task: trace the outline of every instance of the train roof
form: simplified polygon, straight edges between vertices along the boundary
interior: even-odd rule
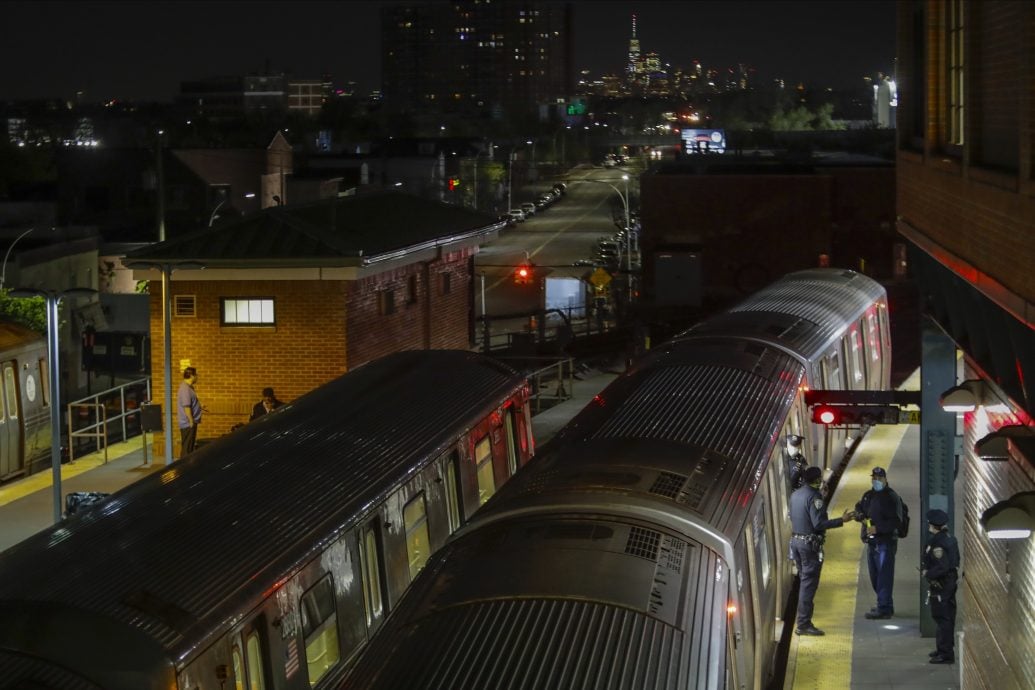
[[[564,491],[568,487],[593,487],[678,503],[727,536],[731,544],[737,537],[744,511],[758,484],[805,373],[801,364],[787,352],[759,343],[721,339],[690,340],[667,342],[610,385],[544,448],[525,472],[517,474],[484,509],[485,515],[511,508],[515,503],[504,498],[525,493],[527,501],[536,502],[535,495],[544,491]],[[722,545],[712,542],[712,547],[722,551]]]
[[[422,459],[438,458],[464,432],[525,382],[516,372],[484,356],[462,351],[414,351],[395,354],[360,367],[156,473],[116,493],[91,510],[45,530],[0,554],[0,603],[38,601],[123,622],[162,646],[174,658],[181,658],[193,644],[211,634],[251,598],[257,599],[315,556],[351,525],[351,519],[378,505]]]
[[[754,338],[777,344],[796,354],[801,361],[814,361],[823,354],[851,322],[858,320],[872,304],[886,302],[886,292],[880,284],[863,274],[843,269],[812,269],[789,274],[747,298],[736,306],[697,325],[678,335],[677,339],[707,336],[728,335]]]

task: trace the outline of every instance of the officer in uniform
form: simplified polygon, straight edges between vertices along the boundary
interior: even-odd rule
[[[790,542],[790,552],[798,570],[800,581],[796,633],[800,635],[825,635],[823,631],[815,627],[812,620],[815,593],[818,587],[822,567],[823,553],[822,549],[826,530],[840,527],[855,516],[853,511],[847,509],[841,518],[830,519],[820,489],[822,470],[817,467],[808,467],[803,471],[804,484],[791,495],[790,512],[793,533]]]
[[[932,509],[927,514],[930,535],[923,556],[922,575],[927,579],[929,586],[928,598],[932,616],[937,626],[936,637],[936,650],[929,655],[931,664],[954,664],[954,632],[956,616],[956,603],[957,575],[960,559],[957,541],[949,532],[947,527],[948,515],[944,510]]]
[[[784,453],[787,465],[788,476],[791,492],[801,487],[804,482],[803,472],[808,467],[808,463],[801,451],[804,438],[798,435],[790,434],[786,436],[786,443]]]

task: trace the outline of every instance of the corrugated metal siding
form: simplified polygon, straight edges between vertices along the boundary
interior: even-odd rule
[[[23,688],[30,690],[103,690],[101,687],[61,668],[47,663],[40,663],[34,659],[15,655],[0,651],[0,688]]]
[[[233,435],[202,448],[191,457],[114,495],[100,509],[48,530],[0,555],[0,600],[53,600],[99,612],[138,628],[174,652],[189,631],[193,639],[220,625],[241,597],[261,594],[297,563],[304,562],[350,520],[405,476],[414,459],[437,453],[455,441],[456,430],[488,413],[485,400],[497,400],[521,382],[513,372],[471,352],[403,352],[357,369]],[[163,616],[147,615],[124,601],[134,596],[148,609],[165,608]]]
[[[985,688],[990,690],[1035,688],[1035,639],[1030,632],[1035,629],[1035,547],[1032,540],[988,540],[980,524],[980,517],[985,510],[1017,493],[1035,490],[1030,468],[1022,467],[1018,461],[983,461],[973,453],[974,443],[991,429],[974,423],[976,415],[968,415],[970,422],[965,428],[964,445],[967,450],[962,475],[964,520],[956,535],[961,544],[963,577],[957,599],[964,633],[964,687]]]

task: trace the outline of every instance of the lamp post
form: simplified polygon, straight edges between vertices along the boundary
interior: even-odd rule
[[[624,193],[608,181],[604,180],[588,179],[580,180],[583,182],[602,183],[607,185],[612,188],[619,197],[623,204],[625,225],[626,265],[627,271],[631,272],[630,208],[629,207],[629,191],[628,187],[629,179],[629,174],[624,174],[621,179],[624,181],[625,192]]]
[[[15,298],[25,298],[42,297],[46,302],[47,325],[48,376],[50,380],[51,436],[51,453],[53,480],[53,511],[55,524],[61,521],[62,507],[61,468],[61,397],[59,353],[59,303],[63,297],[83,297],[95,295],[97,291],[89,288],[71,288],[61,291],[33,288],[14,288],[9,295]]]
[[[157,270],[161,273],[162,281],[163,325],[164,392],[164,441],[165,465],[173,463],[172,448],[173,418],[172,414],[171,343],[171,289],[170,284],[172,272],[177,269],[204,269],[202,264],[191,262],[182,262],[177,264],[142,261],[130,262],[125,264],[127,268],[135,270]]]
[[[2,270],[0,270],[0,289],[4,288],[6,275],[6,266],[11,252],[16,243],[22,238],[36,229],[34,228],[30,228],[22,233],[12,241],[7,250],[3,262]]]

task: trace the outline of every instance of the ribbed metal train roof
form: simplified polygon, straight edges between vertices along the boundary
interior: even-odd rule
[[[683,467],[688,480],[682,492],[707,499],[685,504],[717,528],[724,531],[740,503],[729,499],[756,491],[758,463],[769,456],[805,370],[791,355],[772,347],[717,338],[673,341],[659,348],[605,390],[556,439],[537,462],[537,467],[549,464],[555,448],[562,457],[572,456],[565,443],[577,444],[600,439],[668,442],[687,448]],[[500,493],[520,492],[525,483],[520,476]],[[618,456],[624,444],[614,444],[616,462],[628,460]]]
[[[691,638],[710,641],[712,630],[725,628],[725,609],[714,605],[716,588],[725,587],[715,577],[719,557],[707,548],[692,548],[693,557],[683,563],[688,581],[686,607],[682,619],[688,626],[682,630],[642,611],[597,601],[537,596],[519,592],[508,598],[470,599],[458,605],[437,607],[432,596],[408,596],[388,627],[373,641],[343,687],[379,689],[490,688],[497,690],[530,690],[542,688],[593,688],[599,690],[659,690],[714,685],[717,672],[714,661],[722,655],[705,644],[691,644]],[[478,558],[446,558],[444,553],[434,558],[435,577],[417,580],[423,594],[444,588],[463,589],[463,583],[478,577]],[[683,657],[684,649],[692,650],[691,656]]]
[[[457,428],[488,413],[487,399],[497,400],[523,382],[512,370],[478,354],[458,351],[415,351],[395,354],[361,367],[308,394],[278,411],[202,448],[189,457],[112,495],[95,509],[46,530],[0,554],[0,601],[48,600],[109,616],[137,629],[179,657],[189,643],[218,628],[234,610],[229,598],[257,597],[316,554],[358,513],[380,501],[387,487],[395,486],[418,457],[436,457],[455,441]]]
[[[57,666],[43,662],[33,658],[0,651],[0,669],[4,673],[0,679],[0,687],[18,689],[23,688],[27,690],[59,688],[63,690],[104,690],[95,684]]]
[[[853,271],[837,269],[813,269],[789,274],[746,299],[730,310],[684,332],[678,338],[735,333],[781,344],[805,359],[816,359],[842,331],[845,323],[859,318],[873,302],[884,297],[885,291],[880,284],[866,276]]]

